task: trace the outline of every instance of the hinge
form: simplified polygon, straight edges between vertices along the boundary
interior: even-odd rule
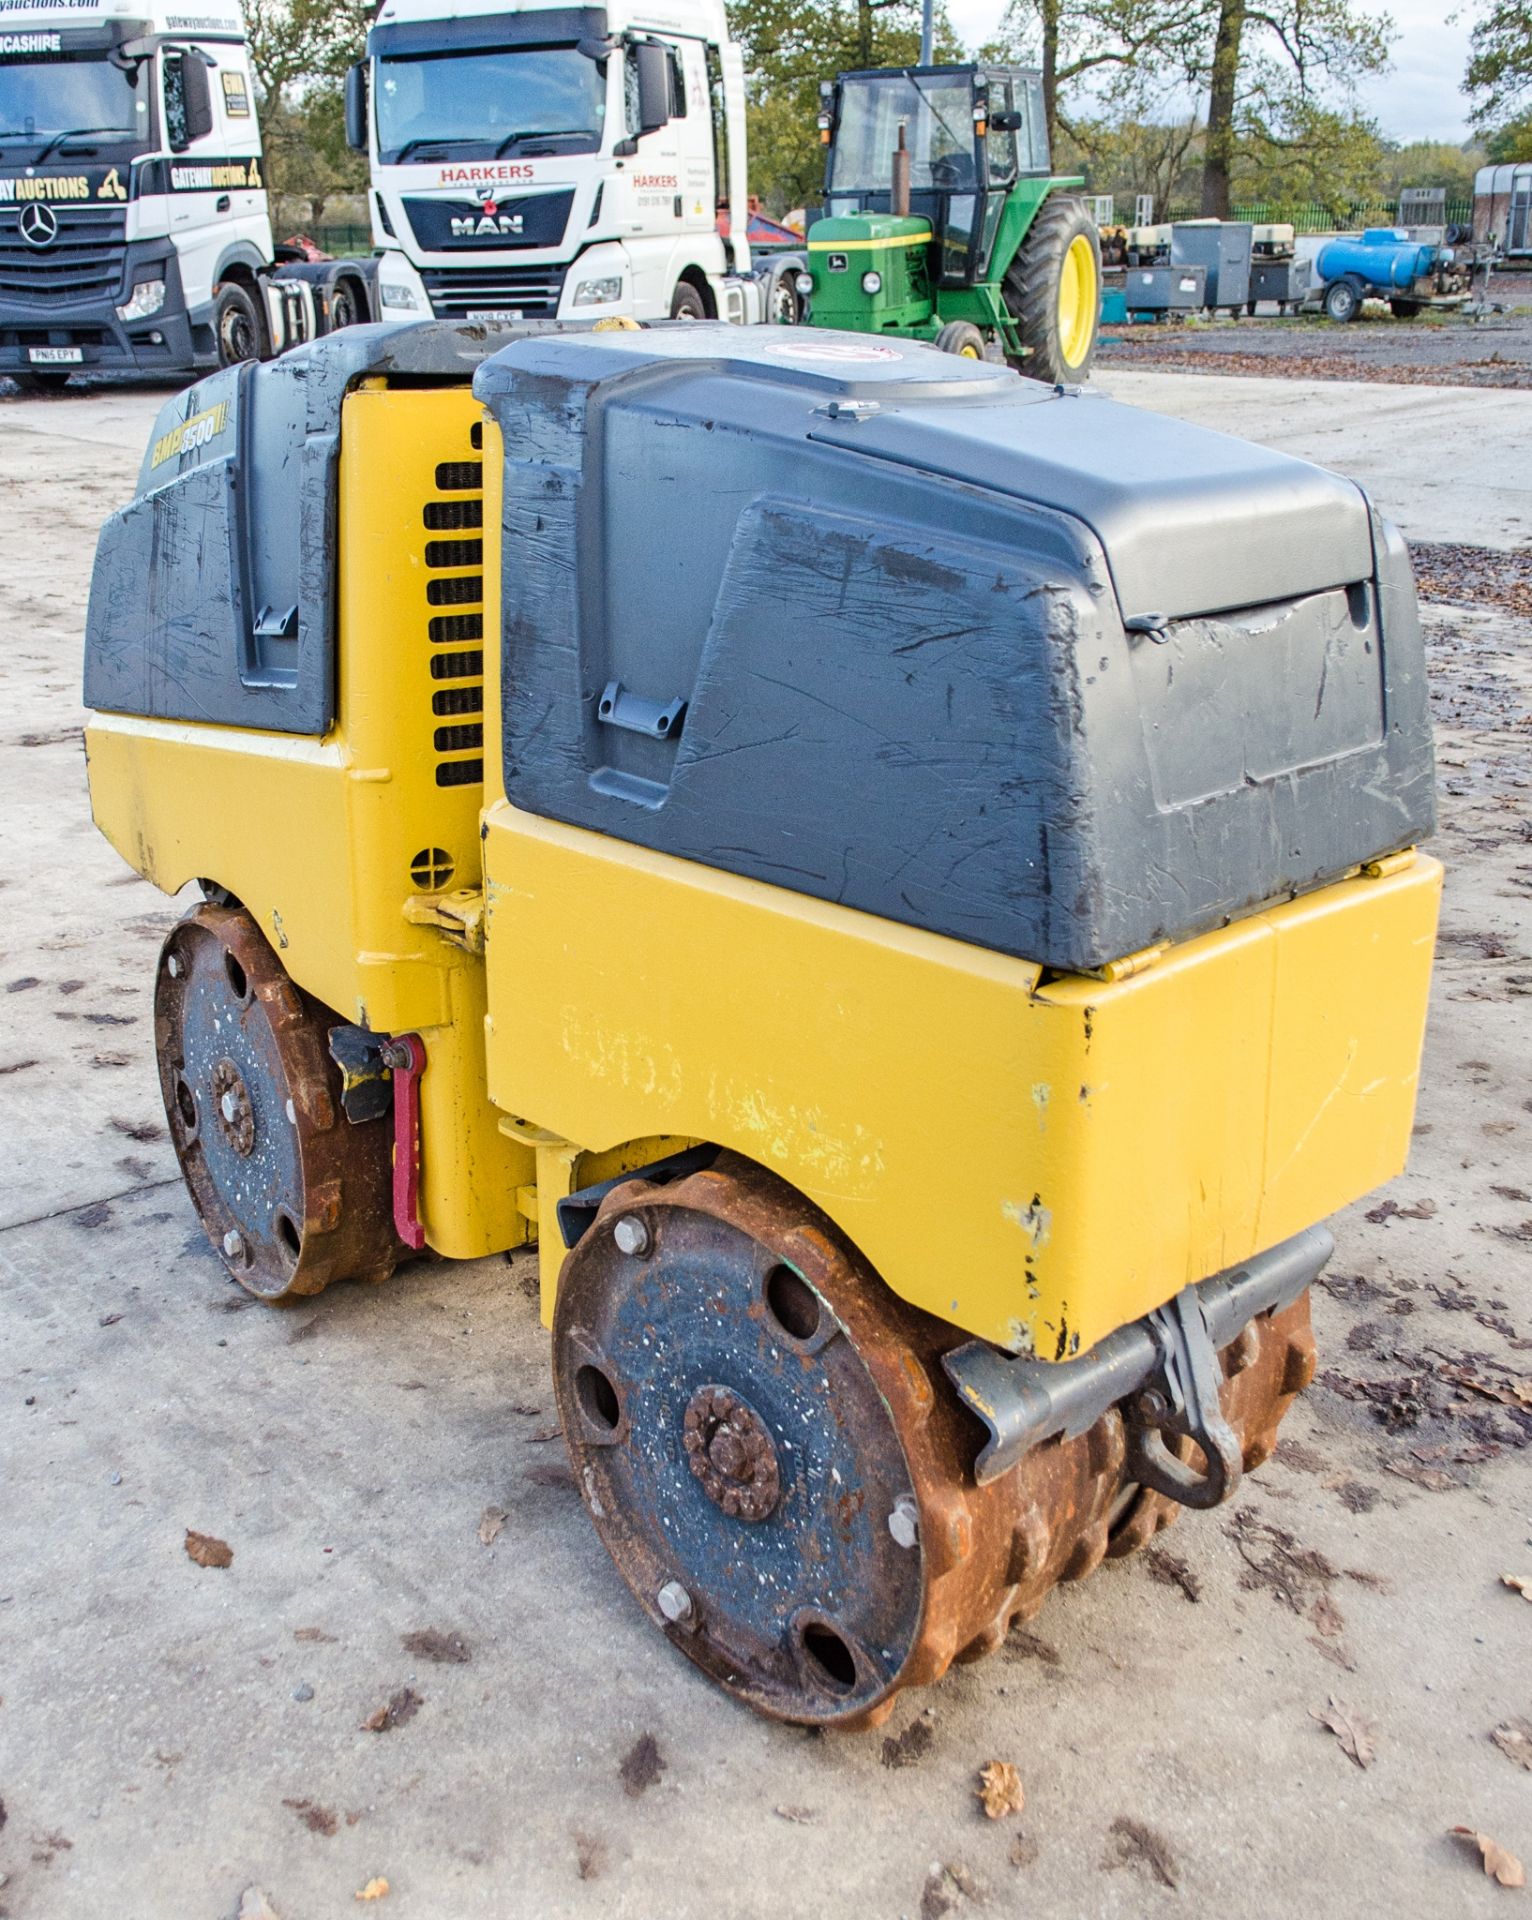
[[[481,888],[466,888],[440,894],[418,894],[407,897],[404,903],[404,918],[412,925],[433,928],[451,942],[474,954],[483,953],[485,897]]]
[[[1364,863],[1361,869],[1362,876],[1373,879],[1387,877],[1404,870],[1413,864],[1416,856],[1414,848],[1408,848]]]

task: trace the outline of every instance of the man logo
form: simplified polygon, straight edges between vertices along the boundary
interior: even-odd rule
[[[451,216],[450,230],[453,237],[464,238],[493,237],[500,236],[514,237],[522,235],[524,223],[521,213],[495,213],[493,201],[488,201],[484,212],[477,216]]]
[[[51,208],[42,202],[29,202],[21,213],[19,224],[22,237],[26,243],[35,248],[41,249],[50,246],[57,237],[59,230],[58,220]]]

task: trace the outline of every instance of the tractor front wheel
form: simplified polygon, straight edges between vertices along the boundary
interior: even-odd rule
[[[1052,195],[1043,203],[1003,280],[1004,299],[1027,353],[1012,363],[1026,375],[1050,383],[1079,381],[1088,375],[1096,347],[1101,295],[1100,247],[1097,231],[1082,203],[1072,196]]]
[[[983,360],[985,344],[983,335],[977,326],[967,321],[950,321],[942,327],[934,342],[938,349],[958,356],[976,360]]]

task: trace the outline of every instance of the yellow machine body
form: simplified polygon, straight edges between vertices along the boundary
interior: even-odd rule
[[[466,1257],[541,1239],[545,1317],[562,1257],[552,1211],[563,1194],[693,1141],[710,1141],[756,1160],[799,1188],[846,1231],[896,1294],[1009,1350],[1066,1359],[1200,1279],[1300,1231],[1402,1169],[1413,1113],[1441,875],[1435,861],[1412,854],[1091,977],[1069,975],[523,813],[504,798],[498,726],[499,435],[465,389],[394,390],[373,381],[343,403],[339,542],[339,721],[322,741],[104,714],[87,731],[96,821],[132,865],[169,892],[204,876],[245,902],[303,989],[358,1024],[423,1038],[421,1216],[432,1248]],[[483,533],[441,565],[430,557],[442,503],[483,502]],[[442,494],[438,466],[483,459],[482,487]],[[457,588],[448,625],[430,582],[477,580],[479,601]]]

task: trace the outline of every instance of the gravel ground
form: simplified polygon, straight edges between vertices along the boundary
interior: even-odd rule
[[[1411,1170],[1334,1221],[1339,1252],[1314,1301],[1322,1374],[1289,1418],[1276,1456],[1222,1513],[1186,1517],[1153,1551],[1061,1591],[999,1654],[906,1701],[880,1735],[821,1739],[759,1721],[709,1688],[638,1615],[585,1520],[553,1424],[533,1260],[419,1263],[382,1287],[339,1286],[290,1313],[259,1308],[224,1279],[181,1191],[154,1087],[149,987],[155,946],[179,910],[125,870],[88,823],[79,740],[78,645],[95,526],[129,488],[156,395],[0,412],[0,633],[7,702],[0,742],[0,1109],[9,1178],[0,1200],[0,1913],[7,1920],[305,1920],[366,1910],[402,1920],[779,1920],[1230,1915],[1493,1916],[1506,1909],[1463,1825],[1532,1860],[1532,1610],[1502,1576],[1532,1579],[1532,823],[1532,626],[1493,597],[1490,563],[1471,553],[1433,576],[1465,603],[1426,606],[1447,893]],[[998,1759],[1021,1770],[1025,1810],[991,1823],[977,1810],[977,1769]],[[187,1555],[187,1529],[226,1541],[231,1557]]]
[[[1492,295],[1507,311],[1477,320],[1454,314],[1416,321],[1396,320],[1380,306],[1369,306],[1367,319],[1341,326],[1320,315],[1188,322],[1105,329],[1098,355],[1099,366],[1151,366],[1189,372],[1281,376],[1302,380],[1345,380],[1521,389],[1532,388],[1532,275],[1508,275],[1492,281]]]

